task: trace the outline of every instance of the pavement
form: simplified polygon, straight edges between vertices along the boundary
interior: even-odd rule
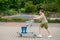
[[[48,34],[46,30],[45,29],[41,30],[43,31],[42,35],[43,33],[43,37],[41,38],[39,38],[35,37],[37,38],[27,37],[19,37],[19,34],[18,36],[17,32],[21,32],[21,26],[26,24],[27,23],[14,22],[0,22],[0,40],[60,40],[60,23],[49,23],[48,25],[50,30],[51,30],[53,38],[52,36],[52,38],[48,38]],[[40,23],[34,23],[32,27],[28,27],[27,32],[33,32],[37,34],[39,34],[39,27]]]

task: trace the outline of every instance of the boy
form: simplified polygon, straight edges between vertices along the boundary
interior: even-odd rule
[[[36,19],[40,19],[41,23],[42,22],[39,29],[41,34],[37,35],[37,37],[42,37],[42,28],[44,27],[47,31],[49,35],[48,37],[52,37],[50,30],[48,28],[48,22],[44,14],[45,11],[42,9],[40,9],[39,12],[40,16],[39,16],[35,18],[33,18],[33,20]]]

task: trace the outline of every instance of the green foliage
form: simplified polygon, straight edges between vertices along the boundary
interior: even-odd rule
[[[44,8],[45,10],[53,12],[57,12],[58,8],[58,7],[56,3],[52,3],[48,4],[43,3],[42,5],[41,3],[41,8]]]
[[[7,11],[13,9],[14,9],[18,12],[33,13],[38,12],[38,9],[41,8],[45,9],[46,11],[59,12],[60,14],[60,0],[0,0],[0,12],[3,12],[7,10]]]
[[[36,10],[37,7],[35,5],[34,6],[32,1],[27,1],[29,2],[25,2],[25,8],[27,13],[34,12],[36,12],[37,8]]]
[[[17,18],[0,18],[0,22],[25,22],[27,20],[29,19],[25,19]]]
[[[6,10],[5,13],[7,15],[12,15],[16,14],[16,11],[13,9],[9,9],[11,10]]]
[[[7,19],[4,18],[0,18],[0,22],[7,22]]]
[[[23,19],[17,18],[13,18],[11,19],[15,22],[24,22],[28,19]]]
[[[25,8],[18,9],[18,12],[21,13],[25,13],[26,9],[25,11]]]
[[[55,14],[60,18],[60,13]]]
[[[51,23],[60,23],[60,20],[56,19],[57,20],[52,20],[48,19],[48,22]]]

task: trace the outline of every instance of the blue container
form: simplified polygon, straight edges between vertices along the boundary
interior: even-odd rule
[[[22,26],[21,28],[22,32],[20,33],[27,33],[27,26]]]

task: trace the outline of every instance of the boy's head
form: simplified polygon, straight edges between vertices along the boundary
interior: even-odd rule
[[[41,14],[45,12],[45,10],[44,9],[40,9],[39,12],[39,14]]]

